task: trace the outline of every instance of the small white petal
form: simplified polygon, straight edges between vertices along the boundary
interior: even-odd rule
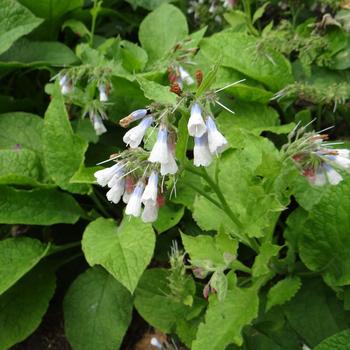
[[[107,130],[104,125],[101,117],[98,115],[94,113],[91,118],[92,118],[92,120],[93,126],[97,135],[100,135],[106,132]]]
[[[211,164],[213,156],[212,155],[209,148],[208,143],[207,135],[206,134],[199,138],[195,138],[195,143],[193,151],[194,151],[194,165],[198,167],[201,166],[208,166]]]
[[[346,169],[350,168],[350,159],[348,158],[346,158],[342,156],[336,155],[338,156],[334,156],[334,162],[341,167]]]
[[[120,181],[125,180],[120,178],[123,176],[123,171],[122,171],[118,169],[118,171],[114,174],[110,180],[107,185],[110,189],[111,188],[114,186]]]
[[[107,88],[103,85],[101,85],[98,87],[99,91],[99,98],[100,102],[106,102],[108,101],[108,97],[106,89]]]
[[[133,111],[129,116],[131,117],[131,121],[134,121],[144,118],[148,112],[147,109],[140,109]]]
[[[343,179],[343,177],[335,170],[331,167],[327,165],[324,165],[324,167],[326,171],[327,178],[330,184],[332,185],[336,185],[340,183]]]
[[[159,340],[155,337],[152,337],[150,343],[153,346],[159,349],[162,349],[162,345]]]
[[[131,129],[127,132],[125,134],[123,138],[123,141],[132,148],[137,148],[140,144],[147,130],[153,122],[153,118],[152,117],[148,117],[144,119],[139,123],[139,124]]]
[[[145,205],[141,218],[143,222],[148,223],[156,221],[158,216],[158,206],[159,205],[148,202]]]
[[[303,350],[310,350],[312,349],[307,346],[308,345],[303,344],[302,349]]]
[[[117,163],[111,167],[100,170],[95,172],[94,175],[99,185],[103,186],[103,187],[107,185],[108,183],[112,178],[120,169],[120,165]]]
[[[122,198],[123,202],[126,204],[128,203],[130,198],[132,194],[132,192],[128,193],[129,192],[125,191]]]
[[[228,147],[228,143],[225,137],[218,131],[214,121],[210,116],[207,119],[206,123],[208,132],[208,140],[210,152],[213,154],[217,154],[222,152]]]
[[[71,87],[70,83],[67,83],[61,86],[61,93],[64,95],[66,95],[72,92],[72,85]]]
[[[349,158],[350,158],[350,150],[348,149],[337,149],[337,151],[336,149],[337,153],[340,157]]]
[[[167,132],[166,128],[162,127],[161,127],[159,131],[157,136],[157,140],[153,147],[149,157],[148,161],[152,163],[159,163],[164,164],[168,162],[169,161],[167,136]]]
[[[166,163],[161,163],[160,172],[162,176],[164,176],[170,174],[174,174],[178,171],[178,167],[175,159],[171,151],[169,151],[168,156],[168,162]]]
[[[181,66],[179,66],[179,71],[181,80],[185,81],[187,85],[191,85],[194,84],[194,80],[186,70]]]
[[[124,180],[119,180],[119,182],[114,185],[106,194],[108,200],[116,204],[119,203],[120,200],[124,192],[125,187],[124,186]]]
[[[144,184],[140,181],[136,186],[133,192],[130,197],[126,207],[125,212],[127,215],[131,215],[135,217],[139,217],[141,214],[141,200],[144,188]]]
[[[199,137],[203,135],[206,132],[207,128],[204,121],[202,117],[200,106],[196,103],[191,107],[191,114],[188,123],[187,128],[188,126],[188,131],[189,135],[195,137]]]
[[[327,182],[327,180],[323,169],[321,166],[321,168],[317,170],[314,179],[313,184],[316,186],[324,186]]]
[[[61,76],[59,80],[59,84],[61,87],[65,85],[69,82],[69,78],[67,74],[65,74]]]
[[[157,203],[158,185],[158,176],[157,172],[153,171],[152,172],[149,178],[143,194],[142,197],[142,201],[146,206],[146,203],[151,203],[155,205]]]

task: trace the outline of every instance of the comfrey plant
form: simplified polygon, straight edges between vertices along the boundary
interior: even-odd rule
[[[327,142],[329,136],[323,133],[333,127],[316,132],[306,132],[306,127],[296,128],[288,135],[289,143],[284,146],[282,151],[286,157],[290,157],[294,162],[303,176],[307,178],[311,184],[318,186],[322,186],[326,184],[335,185],[339,184],[343,179],[342,175],[337,171],[350,171],[350,150],[346,149],[334,149],[333,146],[342,144],[338,142]]]
[[[155,103],[143,109],[136,110],[126,117],[120,120],[120,125],[125,128],[137,120],[138,124],[125,133],[123,140],[129,149],[115,156],[111,156],[110,160],[117,163],[113,166],[96,172],[95,176],[100,186],[108,186],[107,199],[116,204],[122,199],[127,204],[125,213],[136,217],[140,216],[144,222],[154,222],[157,218],[159,208],[164,201],[165,190],[164,185],[166,178],[175,177],[179,170],[179,166],[176,157],[176,143],[180,136],[177,125],[177,113],[181,108],[181,113],[189,117],[187,123],[187,131],[189,136],[193,137],[194,142],[193,153],[193,164],[197,167],[210,165],[215,157],[224,151],[228,147],[228,142],[218,129],[209,105],[217,103],[225,108],[218,100],[217,92],[222,90],[208,90],[199,97],[190,91],[182,91],[183,84],[192,85],[194,80],[184,68],[179,66],[176,74],[172,67],[171,72],[177,79],[170,78],[172,92],[174,88],[174,83],[181,87],[177,90],[177,101],[175,106],[164,105],[159,103]],[[148,151],[139,146],[144,142],[148,141],[152,134],[157,135],[152,148]],[[203,83],[202,74],[197,75],[198,91]],[[176,180],[171,181],[175,187]],[[237,82],[229,85],[230,86],[240,83]]]

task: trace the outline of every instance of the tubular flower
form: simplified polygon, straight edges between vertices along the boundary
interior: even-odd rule
[[[148,161],[152,163],[156,163],[165,164],[169,162],[169,157],[168,142],[167,137],[168,139],[168,133],[166,127],[162,126],[161,126],[158,133],[156,142],[155,143],[149,156]]]
[[[107,132],[107,130],[103,123],[102,118],[96,113],[92,112],[90,115],[90,119],[94,128],[96,133],[98,136],[106,132]]]
[[[195,102],[191,108],[191,112],[187,127],[189,135],[195,137],[201,137],[207,130],[207,128],[204,121],[202,117],[202,112],[200,106],[196,103]]]
[[[219,132],[213,119],[209,116],[208,115],[206,122],[206,124],[208,132],[208,139],[209,149],[212,154],[217,154],[222,152],[228,147],[228,143],[225,137]]]
[[[139,217],[141,213],[141,200],[144,189],[144,185],[142,182],[138,182],[135,188],[128,201],[125,212],[127,215],[131,215],[135,217]]]
[[[211,164],[213,157],[210,151],[208,143],[208,136],[209,135],[205,134],[203,136],[199,137],[195,137],[194,142],[195,142],[194,147],[194,165],[198,167],[201,166],[208,166]]]
[[[108,100],[108,95],[106,85],[102,84],[100,84],[98,88],[99,92],[99,98],[100,102],[107,102]]]
[[[94,173],[96,180],[100,186],[106,186],[113,176],[119,172],[120,168],[120,164],[118,163],[108,168],[101,170],[98,171]]]
[[[188,85],[192,85],[194,84],[194,80],[188,72],[181,66],[179,66],[179,72],[181,81],[183,81]]]
[[[134,127],[124,134],[123,141],[132,148],[135,148],[139,146],[147,130],[151,125],[153,121],[153,117],[152,116],[142,119],[141,121],[138,125]]]

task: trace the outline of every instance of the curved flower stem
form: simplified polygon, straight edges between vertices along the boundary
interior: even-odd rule
[[[220,209],[222,209],[222,208],[219,202],[214,199],[204,191],[203,191],[197,187],[185,181],[184,184],[191,188],[200,194],[204,197],[211,202]]]
[[[219,186],[208,174],[205,169],[201,170],[196,170],[191,167],[185,166],[185,169],[203,178],[208,184],[212,188],[219,200],[220,204],[219,208],[222,209],[235,225],[240,229],[243,226],[239,220],[233,212],[227,202]],[[245,244],[253,249],[257,252],[259,251],[259,246],[257,242],[236,232],[235,231],[235,235]]]

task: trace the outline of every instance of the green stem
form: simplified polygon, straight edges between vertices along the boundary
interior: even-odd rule
[[[101,203],[100,201],[94,192],[91,192],[90,195],[90,197],[96,205],[101,213],[105,216],[107,217],[111,217],[110,216],[109,214]]]
[[[94,5],[90,12],[92,17],[91,27],[90,34],[90,44],[91,48],[93,46],[93,42],[95,30],[97,17],[100,9],[101,3],[100,1],[94,0]]]
[[[56,254],[56,253],[64,251],[72,248],[77,247],[81,245],[81,241],[77,241],[79,242],[74,242],[58,246],[52,246],[49,253],[48,252],[47,256],[49,255]]]
[[[218,202],[209,195],[204,191],[203,191],[197,187],[189,183],[185,182],[184,183],[184,184],[193,189],[207,199],[220,209],[222,209],[222,208],[219,202]]]

